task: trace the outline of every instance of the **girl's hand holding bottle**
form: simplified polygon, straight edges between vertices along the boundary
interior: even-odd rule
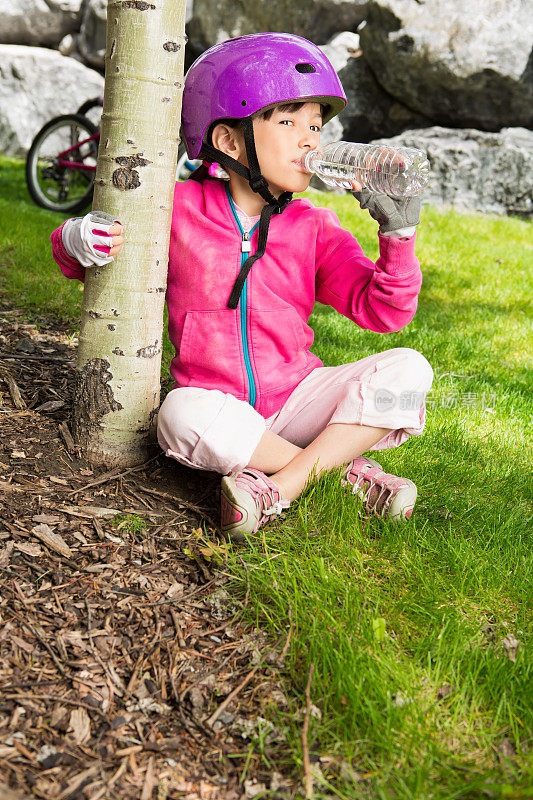
[[[371,217],[379,223],[379,234],[387,236],[395,236],[400,238],[412,236],[420,220],[421,201],[419,196],[404,197],[398,198],[389,196],[385,194],[374,194],[366,188],[358,189],[356,182],[352,182],[352,194],[359,202],[362,209],[367,209]]]
[[[124,240],[123,233],[124,229],[120,222],[107,213],[96,211],[92,211],[84,217],[72,218],[67,220],[62,230],[62,240],[67,253],[78,260],[82,266],[89,267],[102,266],[114,260],[115,256],[121,251]]]
[[[385,146],[372,147],[367,145],[363,154],[358,157],[362,168],[361,178],[366,173],[369,177],[364,187],[357,181],[351,181],[352,194],[359,202],[362,209],[367,209],[371,217],[379,223],[379,233],[386,236],[407,237],[412,236],[420,220],[421,201],[420,194],[429,179],[429,165],[425,154],[412,148],[400,148],[396,149]]]

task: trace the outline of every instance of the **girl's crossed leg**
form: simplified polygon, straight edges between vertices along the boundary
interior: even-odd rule
[[[246,403],[219,391],[192,388],[176,389],[169,393],[161,408],[158,423],[158,438],[167,455],[196,468],[214,470],[230,476],[223,481],[223,529],[250,532],[274,513],[278,513],[301,493],[309,476],[351,462],[353,469],[346,478],[361,497],[375,484],[384,487],[384,476],[397,490],[408,484],[417,491],[411,482],[385,475],[374,461],[356,458],[364,452],[398,446],[411,435],[421,435],[424,425],[425,397],[431,385],[433,374],[428,361],[418,352],[408,348],[395,348],[347,365],[317,368],[297,386],[278,413],[266,421]],[[257,506],[257,519],[242,520],[250,515],[250,509],[239,507],[229,519],[227,503],[240,505],[238,496],[244,491]]]
[[[254,452],[248,466],[266,473],[278,487],[283,498],[291,502],[299,496],[311,474],[319,475],[324,471],[346,464],[356,457],[361,455],[386,436],[391,429],[366,426],[355,423],[331,423],[305,448],[301,448],[291,443],[269,430],[265,431],[258,446]]]

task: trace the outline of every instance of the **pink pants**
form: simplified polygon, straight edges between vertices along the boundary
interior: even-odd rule
[[[411,348],[394,348],[347,365],[317,368],[297,386],[279,411],[267,420],[247,403],[221,391],[190,387],[176,388],[168,394],[161,406],[158,418],[158,441],[167,455],[190,467],[227,474],[247,466],[266,428],[300,447],[306,447],[331,423],[358,424],[392,429],[387,435],[370,449],[377,450],[400,446],[411,435],[422,435],[425,419],[425,398],[434,378],[432,368],[424,356]]]

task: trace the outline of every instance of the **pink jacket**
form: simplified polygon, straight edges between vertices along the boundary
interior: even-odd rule
[[[231,206],[225,182],[208,178],[201,183],[191,180],[176,184],[170,242],[167,296],[169,335],[176,351],[170,367],[177,386],[192,386],[221,390],[251,403],[265,418],[276,412],[301,380],[322,363],[310,350],[315,335],[308,323],[315,301],[330,305],[362,328],[382,332],[398,331],[411,321],[415,313],[422,280],[419,263],[414,254],[415,235],[407,240],[379,236],[380,256],[375,264],[365,256],[355,237],[341,227],[337,216],[330,210],[315,207],[308,199],[293,199],[282,214],[271,217],[266,254],[253,265],[236,311],[226,307],[241,261],[242,230]],[[84,268],[65,252],[59,227],[52,235],[53,255],[65,275],[83,280]],[[257,229],[251,234],[252,254],[257,249]]]

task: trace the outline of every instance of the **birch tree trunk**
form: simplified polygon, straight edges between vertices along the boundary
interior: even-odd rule
[[[130,466],[147,459],[155,444],[155,425],[159,399],[163,320],[171,216],[179,137],[185,40],[185,0],[108,0],[105,91],[93,208],[114,215],[125,227],[125,243],[119,256],[103,268],[87,269],[84,290],[73,417],[73,433],[79,447],[92,463],[109,466]]]

